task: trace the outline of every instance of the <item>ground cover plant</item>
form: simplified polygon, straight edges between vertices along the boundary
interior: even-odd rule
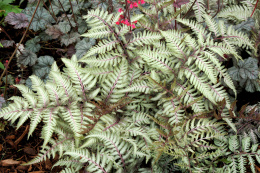
[[[237,108],[235,99],[239,102],[239,93],[248,92],[258,95],[260,90],[259,55],[260,21],[258,0],[243,1],[229,0],[220,1],[188,0],[177,0],[97,1],[59,0],[57,1],[28,1],[21,13],[8,13],[4,20],[3,26],[12,25],[14,29],[26,29],[20,42],[16,46],[5,29],[1,27],[7,39],[0,42],[6,48],[15,45],[15,50],[9,59],[3,57],[2,66],[3,72],[1,76],[3,89],[3,94],[0,101],[4,104],[0,113],[0,117],[19,128],[26,125],[29,140],[36,133],[42,140],[41,149],[33,159],[26,163],[20,162],[24,166],[39,163],[53,158],[56,162],[51,165],[57,167],[63,172],[207,172],[258,172],[260,160],[259,141],[259,100],[256,99],[254,105],[244,105]],[[17,66],[24,70],[29,69],[32,75],[19,78],[7,73],[12,59],[17,59]],[[3,98],[12,92],[6,88],[12,84],[15,92],[8,101]],[[18,88],[20,96],[16,96]],[[21,44],[25,38],[25,45]]]

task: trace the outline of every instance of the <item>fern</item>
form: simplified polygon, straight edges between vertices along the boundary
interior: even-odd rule
[[[1,110],[0,117],[9,120],[13,123],[19,119],[17,126],[20,127],[26,120],[30,120],[29,136],[31,136],[39,123],[43,122],[42,137],[44,141],[40,154],[27,164],[37,163],[58,154],[61,159],[54,166],[65,166],[64,172],[77,172],[81,170],[89,172],[145,172],[149,171],[141,163],[160,162],[152,168],[158,172],[163,171],[162,162],[171,163],[164,169],[169,169],[196,172],[211,172],[215,170],[219,172],[233,168],[244,171],[246,163],[245,156],[253,166],[254,158],[260,160],[254,144],[251,148],[250,138],[243,138],[241,148],[236,137],[226,137],[226,123],[236,132],[236,127],[229,116],[233,108],[222,81],[236,93],[235,87],[224,65],[220,62],[219,57],[225,59],[225,55],[233,56],[237,59],[242,59],[236,50],[240,47],[252,51],[256,51],[254,46],[246,34],[225,25],[223,19],[215,20],[207,12],[204,1],[196,1],[192,9],[194,15],[187,18],[181,18],[192,4],[191,2],[183,5],[184,10],[175,10],[170,1],[156,1],[148,0],[151,4],[143,7],[139,6],[141,11],[131,14],[131,21],[138,21],[137,30],[125,25],[116,25],[121,13],[111,13],[99,8],[89,11],[84,17],[89,28],[88,32],[81,36],[98,40],[97,44],[89,49],[78,62],[75,55],[70,59],[61,58],[65,66],[61,72],[55,61],[50,71],[49,78],[45,84],[37,76],[31,76],[32,84],[32,90],[20,84],[15,86],[21,91],[22,97],[15,96],[10,99],[14,102]],[[220,114],[223,120],[212,119],[214,107],[223,102]],[[241,11],[242,7],[238,5],[226,9],[226,13],[230,13],[234,10]],[[218,13],[218,17],[231,19],[232,15]],[[174,29],[173,23],[181,25],[179,30]],[[243,5],[246,10],[243,14],[247,14],[250,7]],[[224,168],[216,167],[220,164],[226,163]],[[220,160],[224,156],[228,157],[227,161]],[[239,17],[233,20],[243,20]]]

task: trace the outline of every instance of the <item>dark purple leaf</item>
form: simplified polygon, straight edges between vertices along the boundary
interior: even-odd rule
[[[8,14],[5,19],[6,23],[7,22],[9,23],[7,24],[14,25],[15,30],[16,29],[25,28],[28,26],[28,20],[25,14],[21,13],[17,13],[12,12],[8,13]]]
[[[56,39],[63,34],[60,30],[58,25],[54,25],[49,27],[48,27],[45,32],[49,35],[54,39]]]
[[[74,45],[69,45],[69,47],[67,49],[67,55],[70,57],[77,52],[76,51],[76,50]]]
[[[174,7],[178,8],[182,7],[180,6],[190,2],[189,0],[175,0],[175,2],[173,4]]]

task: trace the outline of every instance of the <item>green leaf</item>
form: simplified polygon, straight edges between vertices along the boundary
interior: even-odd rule
[[[3,46],[0,42],[0,47],[4,47]]]
[[[38,59],[37,63],[38,64],[34,65],[34,72],[37,76],[41,78],[45,76],[47,74],[49,74],[51,67],[51,66],[53,63],[54,62],[54,58],[50,56],[40,56]]]
[[[243,61],[241,59],[238,63],[239,68],[240,66],[239,72],[240,76],[245,79],[249,78],[250,79],[257,79],[258,77],[258,64],[257,66],[258,62],[257,59],[255,59],[251,57],[249,57],[249,58]]]
[[[39,36],[34,37],[33,39],[29,40],[25,43],[26,47],[26,49],[30,50],[35,53],[39,51],[41,47],[40,43],[39,45],[40,40]]]
[[[80,36],[77,32],[71,32],[73,33],[66,34],[61,37],[61,43],[67,46],[73,43],[78,41]]]
[[[71,29],[71,27],[68,21],[64,21],[62,22],[61,22],[58,24],[60,31],[64,33],[68,33]]]
[[[46,29],[46,27],[47,25],[52,23],[55,22],[55,21],[48,11],[42,7],[39,7],[36,11],[36,13],[31,24],[30,29],[34,29],[32,30],[37,31],[41,29]],[[28,8],[24,9],[23,13],[26,14],[27,17],[29,21],[30,21],[36,8],[37,7],[26,7]]]
[[[0,3],[0,17],[5,16],[9,15],[7,14],[11,12],[18,13],[19,13],[23,10],[18,7],[20,6],[11,5],[9,4],[15,1],[13,0],[1,0]]]
[[[14,81],[14,77],[11,75],[7,75],[7,83],[12,85],[15,84]],[[6,80],[6,76],[5,75],[2,79],[2,80],[5,84]]]
[[[53,10],[54,14],[57,15],[61,10],[63,13],[63,8],[66,12],[67,11],[70,9],[70,4],[68,0],[60,0],[60,2],[58,1],[52,1],[52,3],[50,7],[49,8]],[[61,6],[60,4],[62,4],[62,8]]]
[[[77,43],[75,47],[76,49],[76,55],[78,59],[82,58],[92,46],[96,44],[96,40],[92,38],[88,39],[90,38],[84,38],[84,39]]]
[[[5,68],[3,64],[2,63],[1,61],[0,64],[0,68],[4,70]]]
[[[246,88],[245,86],[246,91],[251,92],[260,91],[260,86],[258,81],[257,80],[249,79],[246,81]]]
[[[19,63],[24,64],[22,65],[27,65],[31,66],[35,64],[37,60],[37,55],[31,51],[29,50],[24,49],[26,50],[22,51],[22,53],[18,58]]]
[[[238,81],[241,79],[239,72],[239,68],[237,68],[234,66],[230,68],[229,67],[228,72],[229,74],[233,80]]]

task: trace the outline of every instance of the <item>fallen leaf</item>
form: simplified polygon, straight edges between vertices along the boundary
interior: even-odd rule
[[[12,140],[6,140],[6,142],[12,146],[16,151],[17,149],[17,147]]]
[[[29,166],[26,166],[20,165],[16,167],[17,170],[21,170],[28,171]]]
[[[10,140],[15,139],[15,135],[10,135],[5,138],[6,140]]]
[[[0,163],[2,166],[9,166],[16,165],[21,163],[21,161],[17,161],[12,159],[5,159],[7,160],[2,160]]]
[[[45,164],[45,169],[50,170],[51,170],[52,166],[52,164],[50,160],[48,159],[46,159]]]
[[[260,172],[260,168],[256,165],[255,166],[258,172]]]
[[[36,155],[36,153],[35,149],[34,149],[30,147],[27,147],[23,149],[25,153],[29,154],[30,155]]]
[[[47,171],[34,171],[32,172],[28,172],[31,173],[45,173]]]
[[[1,143],[0,146],[0,151],[2,151],[3,147]]]

